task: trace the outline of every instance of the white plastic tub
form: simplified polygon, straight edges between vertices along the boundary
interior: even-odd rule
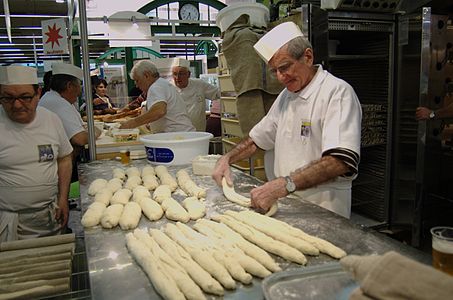
[[[200,155],[207,155],[209,148],[209,140],[214,136],[210,133],[204,132],[173,132],[169,133],[160,133],[148,135],[141,137],[140,140],[144,143],[148,161],[153,164],[176,165],[190,164],[193,159]]]
[[[269,20],[269,9],[265,5],[258,3],[234,3],[220,10],[216,18],[216,25],[220,28],[222,32],[226,31],[231,24],[239,17],[244,14],[250,15],[250,21],[251,25],[259,27],[267,27]]]
[[[192,164],[193,174],[198,175],[205,175],[209,176],[213,173],[216,164],[221,155],[205,155],[201,156],[197,156],[193,161],[192,159]]]

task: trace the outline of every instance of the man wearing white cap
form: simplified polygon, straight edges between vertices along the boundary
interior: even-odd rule
[[[22,66],[0,67],[0,135],[2,139],[0,146],[0,242],[58,234],[67,223],[69,210],[68,205],[68,195],[72,167],[71,154],[73,150],[58,116],[44,108],[38,106],[40,92],[36,69]]]
[[[266,211],[280,198],[294,193],[307,200],[347,218],[350,218],[352,180],[357,176],[360,150],[361,124],[361,106],[353,88],[346,82],[333,76],[318,65],[313,64],[314,59],[312,47],[295,23],[287,22],[277,26],[260,39],[255,45],[255,49],[267,63],[280,82],[286,87],[280,94],[267,115],[252,129],[248,137],[221,158],[217,164],[213,177],[220,186],[223,176],[232,186],[231,174],[229,164],[251,156],[257,149],[275,150],[274,172],[277,178],[251,191],[252,205],[257,208]]]
[[[166,80],[159,77],[159,73],[155,65],[150,60],[141,60],[135,64],[130,73],[131,78],[135,81],[136,86],[141,90],[146,92],[146,107],[147,111],[135,118],[129,120],[122,123],[120,128],[128,129],[137,127],[144,125],[149,124],[150,130],[155,133],[162,132],[195,131],[195,128],[187,115],[187,111],[184,103],[181,97],[173,86]]]
[[[83,121],[77,109],[74,105],[81,93],[82,89],[83,72],[81,68],[70,64],[62,63],[55,63],[51,65],[53,74],[50,86],[51,90],[47,92],[40,100],[39,105],[44,107],[58,115],[63,123],[67,135],[75,149],[74,157],[76,157],[82,147],[89,143],[88,133],[83,124]],[[102,133],[98,130],[96,130],[96,138]]]
[[[206,131],[206,99],[212,100],[216,100],[220,99],[220,91],[217,87],[206,82],[200,79],[190,78],[191,73],[189,68],[190,64],[188,60],[180,58],[175,58],[172,65],[172,69],[173,83],[184,101],[186,105],[188,115],[197,131]]]

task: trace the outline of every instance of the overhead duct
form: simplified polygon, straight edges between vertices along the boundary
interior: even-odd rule
[[[409,13],[431,1],[428,0],[363,0],[321,0],[321,8],[324,9],[342,10],[349,11],[362,11],[378,13]]]

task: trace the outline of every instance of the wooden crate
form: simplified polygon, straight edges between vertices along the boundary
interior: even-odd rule
[[[242,138],[244,135],[241,128],[238,120],[234,119],[225,118],[221,118],[221,122],[222,128],[224,134],[230,135]]]
[[[230,74],[224,54],[221,52],[220,51],[218,58],[218,66],[219,74],[222,75],[226,75]]]

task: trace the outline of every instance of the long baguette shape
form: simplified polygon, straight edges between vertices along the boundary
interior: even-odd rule
[[[313,245],[318,248],[320,252],[327,254],[337,259],[339,259],[347,255],[345,251],[331,243],[325,240],[308,234],[303,231],[284,222],[276,219],[270,218],[266,218],[259,214],[249,211],[244,213],[250,216],[254,216],[258,219],[262,220],[270,226],[282,231],[286,232],[291,235],[298,238],[305,240]]]
[[[224,224],[205,219],[201,219],[196,222],[207,226],[213,230],[221,235],[224,239],[232,242],[248,255],[253,258],[265,267],[272,272],[276,272],[281,271],[280,267],[268,253],[259,247],[245,239],[239,234]]]
[[[254,218],[255,214],[250,217],[250,216],[237,212],[231,211],[226,211],[225,214],[232,217],[237,220],[251,226],[257,230],[262,232],[271,237],[299,250],[300,251],[305,254],[312,255],[319,255],[319,250],[307,241],[291,236],[287,234],[283,231],[276,230],[275,227],[268,226],[262,223],[261,220],[255,217]]]
[[[254,243],[263,249],[267,251],[276,255],[280,256],[285,259],[303,265],[305,265],[307,261],[306,257],[298,250],[279,241],[278,241],[246,224],[236,220],[229,216],[224,215],[216,216],[214,220],[218,220],[223,223],[227,225],[231,228],[239,233],[245,238],[250,241]]]
[[[173,278],[166,274],[165,270],[149,249],[135,237],[133,233],[128,233],[126,236],[126,244],[129,251],[136,261],[142,268],[145,272],[156,290],[164,299],[171,300],[185,300],[184,294],[180,291]]]
[[[236,289],[236,284],[235,282],[223,265],[222,265],[215,260],[209,250],[206,249],[200,246],[186,238],[182,232],[173,224],[168,223],[165,228],[165,232],[169,237],[175,241],[184,248],[199,265],[207,271],[222,284],[225,288],[230,289]]]
[[[218,281],[217,281],[205,270],[197,263],[193,260],[189,253],[178,244],[167,236],[167,235],[159,230],[155,229],[149,229],[149,233],[162,249],[166,252],[178,262],[189,274],[194,281],[202,288],[204,292],[216,295],[223,296],[224,294],[224,290]]]

